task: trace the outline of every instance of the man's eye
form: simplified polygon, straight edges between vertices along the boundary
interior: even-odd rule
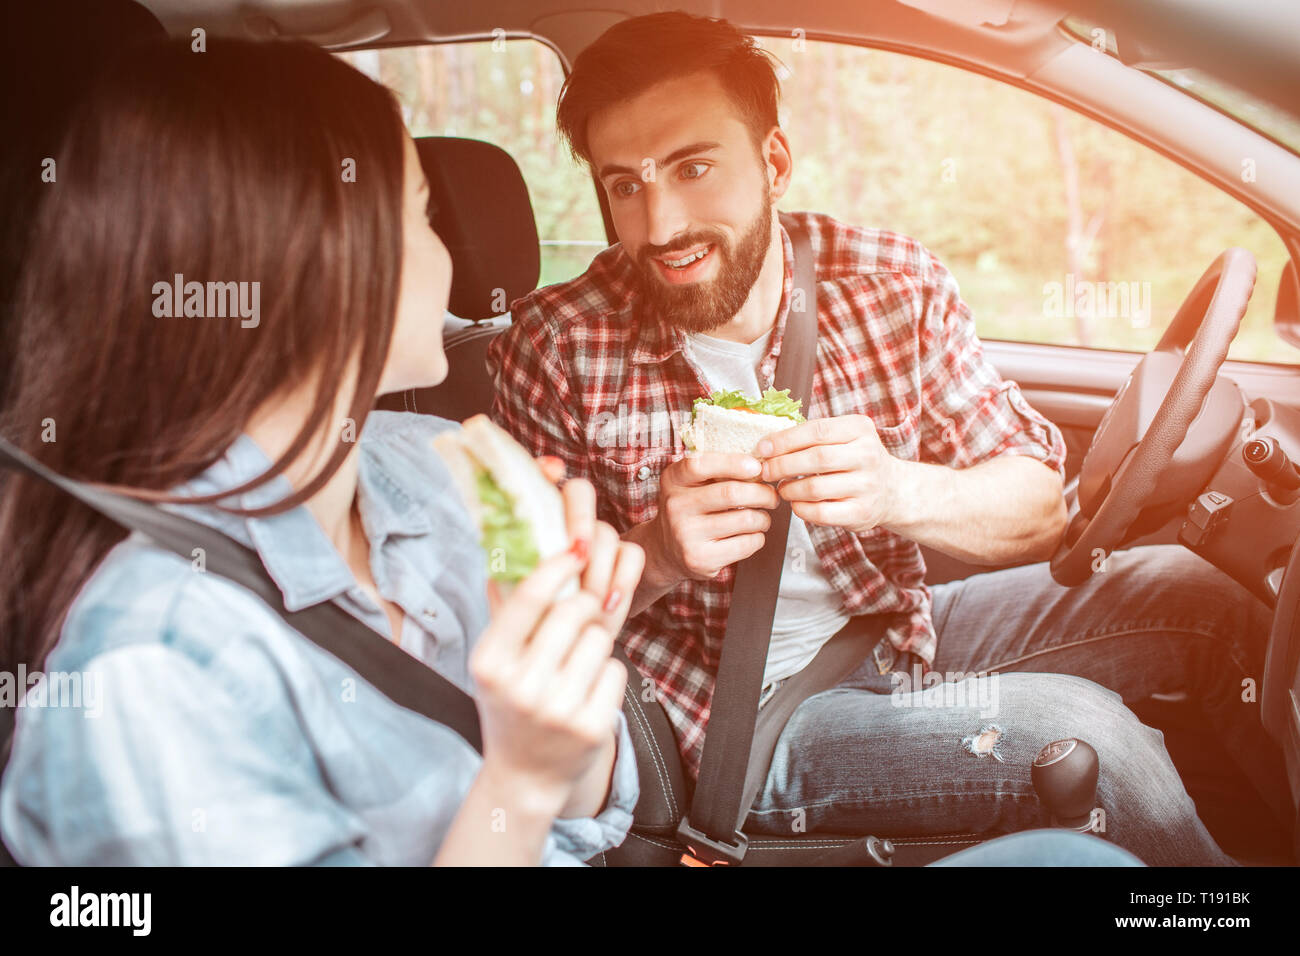
[[[708,170],[708,164],[701,162],[685,164],[681,169],[683,178],[692,179],[697,179],[702,177]]]
[[[625,180],[614,185],[614,192],[619,196],[625,198],[629,197],[634,194],[640,188],[640,183],[629,180]]]

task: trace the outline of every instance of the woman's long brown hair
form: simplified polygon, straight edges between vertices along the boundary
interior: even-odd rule
[[[56,160],[57,175],[36,219],[18,292],[17,374],[0,420],[4,435],[48,466],[72,478],[121,486],[153,499],[204,471],[236,440],[258,406],[283,390],[319,380],[311,414],[288,451],[265,473],[236,491],[264,483],[281,472],[327,428],[340,435],[338,446],[312,481],[262,514],[293,508],[321,488],[348,454],[341,423],[329,422],[338,389],[356,384],[349,414],[358,435],[379,386],[394,326],[402,249],[403,142],[400,110],[391,92],[320,49],[303,44],[215,42],[194,53],[187,42],[142,49],[112,69],[83,103]],[[41,482],[9,475],[0,479],[0,652],[4,668],[41,667],[79,588],[125,531]],[[155,285],[183,281],[260,283],[260,317],[255,328],[235,317],[155,317]]]

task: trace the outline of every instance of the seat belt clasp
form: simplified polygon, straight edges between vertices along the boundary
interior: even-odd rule
[[[677,839],[687,848],[680,861],[683,866],[731,866],[740,865],[746,854],[748,846],[748,838],[744,833],[737,831],[734,835],[734,843],[723,842],[715,840],[693,827],[687,817],[682,817],[677,829]]]

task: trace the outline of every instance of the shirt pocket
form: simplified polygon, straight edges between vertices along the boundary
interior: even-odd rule
[[[668,450],[645,454],[643,449],[627,449],[626,455],[613,458],[601,456],[594,459],[593,466],[597,473],[598,515],[616,515],[618,520],[611,522],[621,532],[632,526],[653,519],[657,513],[661,474],[673,461],[682,456],[683,452]]]
[[[894,457],[905,460],[917,460],[919,445],[919,422],[916,414],[908,414],[897,422],[891,423],[882,423],[874,422],[877,434],[884,449]]]

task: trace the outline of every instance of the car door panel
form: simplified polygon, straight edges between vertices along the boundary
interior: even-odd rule
[[[1067,448],[1066,479],[1076,477],[1094,432],[1112,400],[1142,356],[1141,353],[1001,341],[983,341],[984,354],[1003,378],[1016,381],[1030,404],[1061,429]],[[1222,374],[1236,381],[1248,399],[1266,397],[1276,402],[1300,407],[1300,367],[1229,361],[1224,363]],[[996,566],[976,566],[923,546],[927,567],[927,583],[934,584],[996,569]],[[1135,540],[1129,547],[1161,543],[1176,543],[1182,519],[1178,517],[1152,533]]]

